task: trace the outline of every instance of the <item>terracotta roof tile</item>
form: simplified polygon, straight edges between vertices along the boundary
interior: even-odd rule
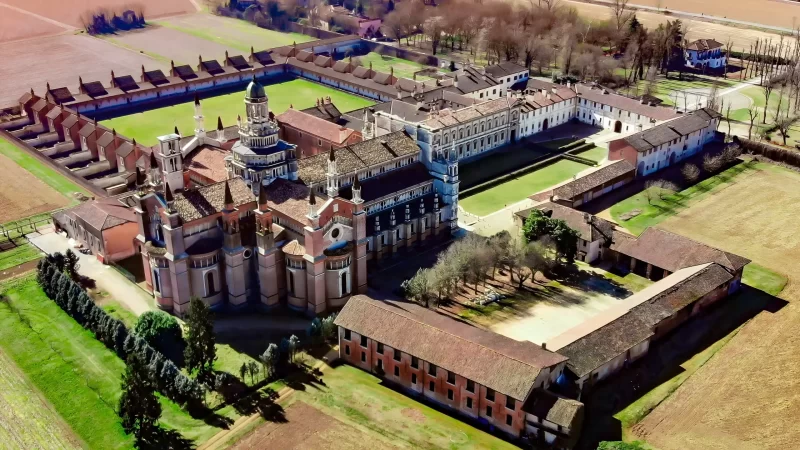
[[[221,212],[224,208],[224,194],[226,181],[182,192],[175,195],[174,206],[180,217],[185,223],[215,214]],[[250,189],[242,179],[238,177],[227,181],[236,207],[240,207],[256,200]]]
[[[339,145],[343,145],[355,131],[322,119],[310,114],[290,108],[276,117],[278,123],[287,125],[311,135]]]

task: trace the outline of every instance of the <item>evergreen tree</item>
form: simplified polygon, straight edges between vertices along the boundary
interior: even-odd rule
[[[289,349],[289,362],[293,363],[300,344],[299,338],[295,335],[291,335],[288,341]]]
[[[138,443],[147,438],[154,430],[161,415],[161,406],[155,394],[155,386],[140,355],[132,354],[128,357],[126,371],[121,382],[122,392],[119,402],[119,416],[121,417],[124,430],[128,433],[133,433]]]
[[[198,298],[195,297],[191,299],[186,323],[187,329],[185,356],[186,367],[191,371],[198,369],[200,376],[205,376],[212,370],[214,361],[216,360],[215,343],[215,338],[212,319],[210,311],[207,305]]]
[[[58,252],[48,255],[48,258],[55,267],[58,272],[63,272],[65,268],[65,263],[66,263],[64,255]]]
[[[79,276],[77,271],[78,269],[78,262],[79,260],[76,254],[70,249],[68,249],[65,254],[64,259],[64,270],[67,275],[73,280],[77,281]]]

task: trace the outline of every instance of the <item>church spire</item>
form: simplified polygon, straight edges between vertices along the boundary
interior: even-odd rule
[[[229,210],[233,210],[234,206],[235,207],[232,195],[229,184],[229,183],[226,179],[224,189],[224,203],[225,209]]]

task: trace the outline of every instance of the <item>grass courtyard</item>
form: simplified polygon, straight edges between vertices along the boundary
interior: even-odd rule
[[[467,211],[478,216],[485,216],[524,199],[551,186],[567,181],[579,173],[588,168],[585,164],[563,159],[493,187],[487,189],[459,200],[460,205]]]
[[[0,347],[19,367],[88,448],[97,449],[129,449],[133,444],[131,437],[124,434],[115,409],[121,393],[120,382],[125,365],[112,351],[108,349],[46,297],[36,283],[33,275],[0,284],[0,294],[7,298],[0,304]],[[165,427],[177,430],[185,437],[200,443],[220,430],[192,417],[172,402],[161,398],[163,413],[160,423]],[[235,420],[238,416],[231,408],[224,408],[217,413]]]
[[[362,66],[369,67],[372,63],[372,68],[377,71],[389,73],[392,68],[396,77],[413,78],[414,72],[428,68],[428,66],[409,60],[383,55],[375,52],[371,52],[366,55],[357,57],[361,62]],[[426,79],[430,77],[420,75],[417,79]]]
[[[139,143],[151,146],[157,144],[157,137],[172,132],[176,126],[183,135],[194,135],[194,105],[192,100],[177,105],[155,109],[103,121],[102,124],[128,137],[136,139]],[[372,105],[373,101],[301,79],[289,81],[265,86],[269,101],[270,110],[277,115],[288,109],[291,104],[296,109],[302,109],[314,106],[316,99],[329,96],[340,111],[344,112]],[[244,99],[243,92],[222,95],[201,100],[204,115],[206,119],[206,129],[211,130],[216,129],[217,117],[221,117],[224,126],[235,125],[237,116],[245,117]]]
[[[608,149],[606,148],[596,146],[590,149],[574,154],[577,156],[585,158],[594,161],[598,163],[604,160],[608,157]]]

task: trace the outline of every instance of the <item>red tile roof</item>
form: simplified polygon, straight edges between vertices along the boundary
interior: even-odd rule
[[[355,131],[322,119],[310,114],[290,108],[276,117],[279,124],[284,124],[291,127],[333,143],[343,145],[347,140]]]

